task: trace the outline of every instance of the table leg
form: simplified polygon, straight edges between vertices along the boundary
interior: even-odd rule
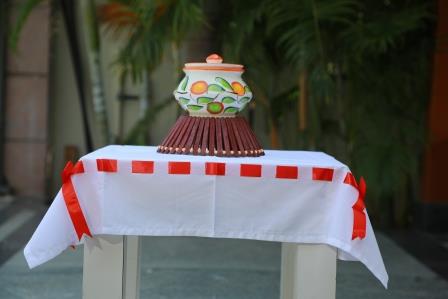
[[[87,238],[84,247],[83,287],[83,299],[138,299],[139,292],[138,288],[139,284],[139,268],[138,264],[139,248],[139,238],[136,236],[95,236],[95,238]]]
[[[336,291],[336,249],[330,246],[321,244],[304,244],[282,243],[281,276],[281,299],[334,299]]]
[[[140,285],[139,287],[140,279],[140,265],[139,261],[140,255],[140,237],[136,236],[125,236],[124,245],[124,255],[123,288],[124,286],[123,297],[125,299],[138,299],[139,295]]]

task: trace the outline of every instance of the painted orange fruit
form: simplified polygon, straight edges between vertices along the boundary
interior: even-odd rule
[[[245,90],[242,84],[238,82],[232,82],[232,85],[231,83],[234,92],[239,95],[244,95],[245,91]]]
[[[205,81],[197,81],[192,84],[190,89],[191,93],[196,94],[202,94],[207,91],[208,85]]]

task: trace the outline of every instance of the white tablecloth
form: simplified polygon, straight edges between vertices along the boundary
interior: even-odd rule
[[[338,248],[338,259],[360,261],[387,287],[388,277],[368,216],[366,238],[352,240],[353,216],[352,208],[358,196],[358,190],[343,181],[350,169],[332,157],[320,152],[288,151],[266,151],[266,156],[255,158],[221,158],[217,157],[158,154],[155,147],[119,146],[114,145],[100,149],[81,158],[84,168],[84,173],[73,175],[71,178],[88,225],[93,235],[101,234],[155,236],[190,236],[249,239],[284,242],[328,244]],[[60,191],[24,250],[25,257],[31,269],[55,257],[69,246],[81,243],[78,239]],[[225,171],[220,175],[206,174],[206,162],[225,162]],[[116,159],[116,172],[105,172],[98,169],[98,159]],[[331,176],[320,180],[313,176],[313,169],[331,169]],[[136,173],[134,161],[151,161],[151,166],[142,173]],[[173,162],[187,162],[188,172],[180,174],[171,168]],[[289,166],[286,179],[280,172],[278,166]]]

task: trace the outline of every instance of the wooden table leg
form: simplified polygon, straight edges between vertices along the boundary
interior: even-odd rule
[[[336,291],[336,249],[330,246],[321,244],[304,244],[282,243],[281,276],[281,299],[334,299]]]
[[[95,236],[95,238],[87,238],[84,247],[83,287],[83,299],[138,299],[139,295],[139,237],[135,236]]]

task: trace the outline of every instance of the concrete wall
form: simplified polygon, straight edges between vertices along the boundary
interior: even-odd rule
[[[33,11],[24,27],[18,45],[17,53],[9,51],[7,58],[6,91],[5,148],[5,172],[7,179],[15,194],[19,195],[44,197],[46,187],[45,178],[47,146],[48,142],[48,96],[49,62],[50,8],[48,4],[44,2]],[[17,10],[17,4],[14,0],[11,9],[11,25]]]

